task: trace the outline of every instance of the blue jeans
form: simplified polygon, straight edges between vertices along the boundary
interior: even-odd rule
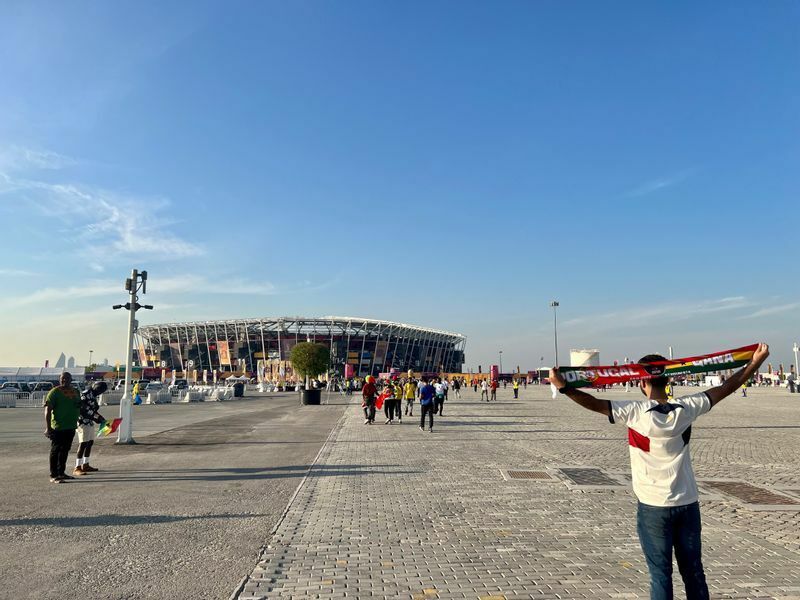
[[[641,546],[647,562],[651,580],[651,600],[673,600],[672,574],[673,570],[672,555],[674,549],[679,571],[684,582],[687,600],[708,600],[709,595],[702,564],[701,551],[701,525],[699,505],[697,502],[687,505],[675,507],[657,507],[643,504],[639,502],[637,514],[637,530]]]

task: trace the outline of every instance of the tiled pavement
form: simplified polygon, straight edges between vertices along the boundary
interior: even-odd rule
[[[635,533],[635,501],[630,490],[621,486],[570,489],[561,481],[505,479],[501,470],[546,470],[562,478],[558,466],[594,467],[623,484],[629,471],[625,429],[560,397],[552,400],[547,389],[529,386],[515,402],[510,389],[499,391],[499,403],[481,403],[471,389],[462,400],[450,399],[431,433],[419,431],[416,417],[400,424],[365,426],[358,404],[348,407],[265,548],[261,561],[234,597],[242,599],[299,597],[342,598],[587,598],[649,598],[646,570]],[[755,389],[748,399],[728,398],[696,424],[691,442],[698,479],[735,479],[771,489],[783,489],[800,502],[800,395]],[[712,598],[800,598],[800,510],[757,510],[716,491],[702,495],[704,557]],[[614,392],[602,397],[633,398],[635,393]],[[676,569],[676,597],[683,597],[678,575]]]

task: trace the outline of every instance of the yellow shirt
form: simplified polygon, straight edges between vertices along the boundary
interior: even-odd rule
[[[404,395],[405,399],[411,399],[411,400],[415,399],[416,384],[411,382],[407,382],[404,387]]]

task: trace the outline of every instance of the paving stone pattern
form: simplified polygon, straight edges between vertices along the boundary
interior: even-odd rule
[[[242,600],[309,597],[328,598],[492,599],[543,598],[649,598],[648,577],[635,532],[635,500],[629,488],[570,490],[563,482],[505,479],[501,473],[513,470],[541,471],[574,464],[603,470],[623,482],[629,470],[626,430],[562,397],[552,400],[546,388],[528,386],[514,402],[511,388],[498,390],[498,403],[481,402],[471,388],[461,401],[450,398],[432,433],[419,431],[418,416],[393,425],[365,425],[356,399],[344,414],[268,544],[261,559],[236,597]],[[729,398],[695,424],[691,443],[698,478],[736,479],[766,488],[800,489],[800,395],[751,389],[748,398]],[[705,566],[713,598],[800,598],[800,516],[797,511],[754,512],[730,497],[705,493],[702,503]],[[620,392],[604,392],[601,397],[627,399],[637,396]],[[676,598],[684,597],[676,569]]]

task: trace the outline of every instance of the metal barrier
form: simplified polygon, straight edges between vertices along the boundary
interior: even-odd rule
[[[173,401],[173,397],[171,393],[166,389],[162,389],[157,392],[149,392],[147,395],[146,404],[161,404],[170,403]]]
[[[119,405],[124,392],[122,391],[108,391],[101,395],[99,399],[99,405]]]
[[[40,408],[44,406],[44,400],[48,392],[41,391],[37,392],[4,392],[0,391],[0,408]]]

